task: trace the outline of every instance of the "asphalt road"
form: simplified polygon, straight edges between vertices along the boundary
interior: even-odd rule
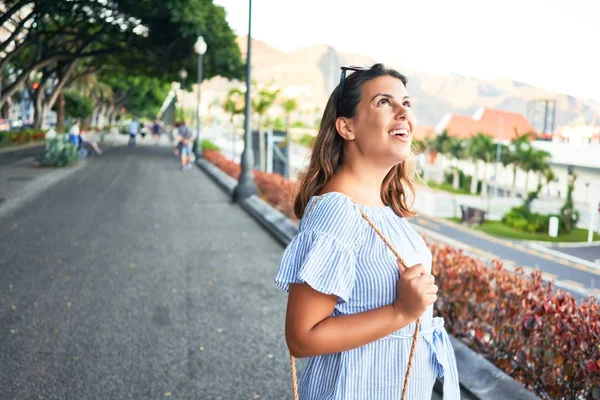
[[[479,252],[493,255],[501,259],[505,263],[533,269],[539,268],[550,279],[559,280],[573,286],[588,289],[596,289],[593,294],[600,295],[600,273],[600,269],[594,269],[584,265],[565,261],[556,257],[527,248],[522,245],[505,240],[485,237],[472,233],[466,228],[458,227],[453,224],[424,216],[418,216],[413,222],[420,226],[470,246]],[[576,297],[581,298],[578,294]]]
[[[286,297],[272,282],[283,249],[240,208],[229,203],[228,198],[198,169],[181,172],[169,148],[139,147],[135,149],[115,148],[89,160],[87,165],[0,221],[0,399],[278,399],[290,398],[288,354],[284,340],[283,326]]]
[[[11,151],[7,151],[0,153],[0,166],[9,165],[13,163],[21,160],[25,158],[32,157],[39,158],[43,156],[45,149],[45,144],[40,144],[42,145],[30,147],[23,149]]]

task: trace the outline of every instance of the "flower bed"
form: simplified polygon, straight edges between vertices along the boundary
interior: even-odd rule
[[[434,274],[441,293],[435,305],[437,312],[445,318],[450,333],[460,338],[475,350],[541,397],[549,399],[600,399],[600,308],[595,298],[585,299],[578,305],[571,295],[560,290],[554,291],[552,283],[543,281],[539,269],[528,276],[519,267],[514,273],[505,270],[499,260],[494,261],[490,267],[481,261],[465,255],[458,249],[436,243],[428,243],[433,255]]]
[[[459,249],[433,242],[428,242],[433,255],[433,272],[440,290],[440,295],[435,305],[436,312],[445,318],[449,332],[459,338],[533,392],[545,399],[600,399],[600,308],[595,298],[585,299],[579,305],[571,295],[560,290],[555,291],[551,283],[543,281],[539,269],[528,276],[519,268],[514,272],[505,271],[500,261],[494,261],[490,266],[479,260],[465,255]],[[255,181],[261,197],[293,220],[297,220],[293,215],[291,200],[294,194],[294,186],[292,182],[276,174],[268,174],[255,171]],[[241,170],[239,164],[232,162],[215,150],[206,150],[205,155],[206,159],[237,180]]]
[[[6,147],[18,145],[33,142],[37,142],[45,140],[45,132],[41,130],[27,129],[28,130],[16,131],[12,131],[0,132],[0,147]]]
[[[277,209],[289,218],[297,222],[297,219],[293,212],[292,200],[295,193],[295,187],[294,183],[278,174],[271,174],[258,171],[254,171],[255,179],[255,183],[257,187],[259,196],[265,201]],[[240,165],[226,158],[217,150],[207,150],[203,151],[205,159],[213,164],[238,181],[241,171]]]

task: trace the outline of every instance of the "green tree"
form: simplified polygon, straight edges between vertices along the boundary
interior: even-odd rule
[[[568,179],[568,183],[566,199],[564,204],[560,211],[560,219],[562,223],[565,233],[570,232],[576,225],[579,219],[579,214],[574,205],[572,194],[573,193],[577,176],[576,174],[572,174]]]
[[[252,97],[251,101],[253,110],[257,117],[257,127],[259,135],[260,163],[260,167],[262,171],[266,171],[266,147],[262,125],[264,117],[269,108],[274,104],[281,90],[276,88],[272,84],[266,85],[260,84],[256,82],[253,82]]]
[[[525,150],[521,152],[521,160],[520,165],[521,169],[525,172],[526,176],[525,185],[525,190],[528,191],[529,184],[530,172],[539,172],[538,187],[541,183],[542,175],[545,169],[549,168],[549,164],[550,154],[544,151],[534,149],[531,145],[528,145]]]
[[[443,163],[444,158],[448,154],[451,142],[451,138],[446,130],[435,137],[433,141],[433,146],[432,150],[438,154],[439,159],[438,163],[441,168],[444,168]]]
[[[463,139],[456,137],[451,137],[447,146],[447,154],[454,160],[455,164],[452,170],[453,174],[453,188],[458,190],[460,186],[460,175],[458,167],[458,162],[466,158],[467,154],[467,149],[465,141]]]
[[[145,76],[169,82],[177,79],[177,71],[184,66],[191,71],[196,68],[196,57],[192,50],[194,42],[199,34],[203,35],[209,49],[204,58],[204,75],[207,79],[216,75],[240,79],[243,75],[243,65],[240,52],[235,40],[235,35],[227,23],[224,8],[204,0],[148,0],[144,1],[124,0],[38,0],[34,2],[22,0],[6,0],[4,4],[4,14],[0,16],[3,26],[7,26],[8,39],[0,44],[0,107],[25,84],[33,72],[39,72],[40,89],[35,94],[36,124],[41,124],[43,113],[52,107],[68,84],[78,64],[92,60],[88,65],[99,65],[98,69],[111,69],[116,66],[127,71],[129,76]],[[8,80],[3,78],[5,68],[13,68]]]
[[[297,109],[298,105],[296,100],[292,98],[289,98],[282,101],[281,105],[285,112],[286,118],[285,129],[288,134],[289,134],[290,124],[290,117],[291,113],[295,111]]]
[[[487,135],[483,133],[479,132],[468,140],[467,145],[467,152],[475,166],[475,172],[472,178],[470,194],[477,194],[477,187],[479,176],[479,161],[483,161],[484,165],[484,174],[482,182],[482,194],[486,194],[487,180],[487,167],[489,163],[493,161],[495,153],[496,146],[491,135]]]
[[[528,149],[531,147],[530,142],[532,136],[528,133],[521,135],[515,130],[515,136],[511,139],[510,152],[508,158],[513,167],[513,176],[511,192],[513,196],[516,194],[516,181],[518,168],[520,168],[520,165],[526,160],[527,156]]]
[[[65,113],[67,117],[75,119],[81,121],[91,116],[93,112],[93,103],[91,99],[73,90],[68,90],[64,92],[65,108]]]
[[[223,110],[230,114],[230,121],[233,125],[233,122],[235,115],[240,115],[244,113],[245,109],[245,89],[243,90],[239,88],[231,88],[228,93],[225,101],[223,104]]]

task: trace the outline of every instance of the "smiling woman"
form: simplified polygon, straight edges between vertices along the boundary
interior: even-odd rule
[[[294,204],[294,211],[301,220],[298,234],[285,250],[274,282],[289,293],[286,320],[286,339],[291,355],[310,358],[299,382],[295,399],[311,400],[330,399],[430,399],[436,377],[444,375],[444,394],[447,399],[460,399],[454,354],[441,318],[433,318],[432,311],[438,289],[431,274],[431,254],[424,242],[405,219],[416,216],[408,203],[408,194],[414,191],[410,167],[412,136],[416,123],[403,74],[377,63],[371,67],[343,67],[339,86],[331,94],[323,115],[308,169],[300,178],[300,189]],[[354,71],[347,78],[346,71]]]

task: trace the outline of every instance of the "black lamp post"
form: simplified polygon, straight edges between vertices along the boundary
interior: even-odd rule
[[[254,159],[252,145],[252,140],[250,124],[251,106],[250,90],[251,86],[251,18],[252,0],[249,0],[249,13],[248,36],[246,70],[245,116],[244,149],[241,158],[241,171],[238,183],[233,192],[233,202],[240,202],[246,198],[258,193],[254,181],[254,176],[252,171],[254,163]]]
[[[181,121],[179,122],[184,122],[185,118],[183,107],[184,103],[184,91],[185,81],[188,75],[187,70],[183,68],[179,71],[179,76],[181,80],[181,89],[182,93],[181,106],[181,116],[180,114]]]
[[[204,40],[202,36],[198,36],[197,40],[194,45],[194,51],[198,56],[197,79],[197,94],[196,117],[197,121],[196,128],[196,136],[195,141],[196,157],[197,161],[203,157],[203,153],[202,144],[200,138],[200,127],[201,123],[200,112],[200,86],[202,81],[203,67],[203,57],[207,49],[207,45]]]

